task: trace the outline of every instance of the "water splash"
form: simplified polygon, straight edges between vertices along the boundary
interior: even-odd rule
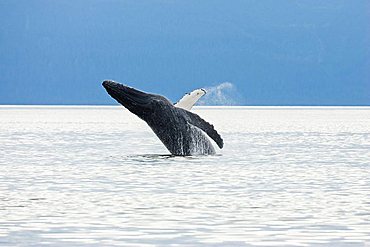
[[[205,87],[207,94],[202,97],[198,102],[197,105],[211,105],[218,106],[223,105],[227,106],[236,105],[242,105],[244,102],[242,95],[239,93],[235,85],[229,82],[223,82],[218,85],[210,87]]]

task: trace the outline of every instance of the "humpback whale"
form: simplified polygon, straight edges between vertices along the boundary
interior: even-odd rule
[[[109,80],[105,80],[102,84],[108,94],[132,113],[136,115],[141,119],[145,121],[169,151],[173,155],[179,156],[202,155],[206,155],[215,154],[215,150],[210,141],[206,135],[213,139],[217,145],[221,148],[223,147],[223,140],[212,124],[208,123],[196,114],[182,108],[174,106],[168,99],[160,95],[146,93],[125,85]]]

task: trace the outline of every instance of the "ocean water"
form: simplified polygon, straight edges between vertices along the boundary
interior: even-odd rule
[[[121,107],[85,107],[39,106],[28,107],[0,106],[0,246],[251,246],[370,246],[370,108],[336,107],[200,107],[193,110],[212,124],[224,138],[225,146],[216,156],[172,157],[145,123]]]

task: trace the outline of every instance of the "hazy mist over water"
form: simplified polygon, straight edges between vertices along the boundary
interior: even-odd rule
[[[370,108],[336,107],[197,107],[194,111],[215,126],[224,139],[225,147],[214,156],[184,157],[172,157],[146,124],[122,107],[96,107],[36,106],[30,107],[0,106],[0,246],[164,246],[168,245],[255,246],[323,246],[364,246],[370,243]]]

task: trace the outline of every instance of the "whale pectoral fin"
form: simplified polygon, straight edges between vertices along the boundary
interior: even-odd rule
[[[215,130],[213,125],[209,123],[196,114],[193,113],[188,111],[184,111],[187,113],[189,123],[199,128],[204,131],[207,135],[213,139],[219,147],[219,148],[223,148],[223,140],[216,130]]]
[[[206,94],[206,93],[205,89],[196,89],[190,93],[186,93],[178,102],[174,104],[174,106],[190,111],[192,108],[201,97]]]

